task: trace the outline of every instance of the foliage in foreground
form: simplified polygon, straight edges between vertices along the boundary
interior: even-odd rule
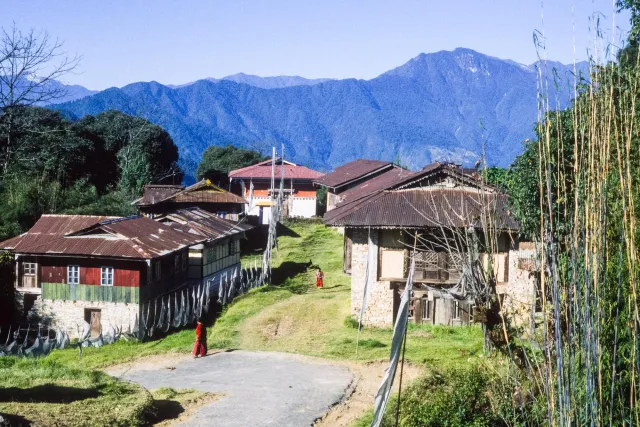
[[[399,425],[403,427],[432,427],[461,426],[484,427],[538,425],[542,423],[545,408],[539,407],[537,401],[524,394],[522,384],[516,387],[485,366],[471,365],[466,367],[457,367],[444,370],[432,370],[402,391],[399,418]],[[382,423],[383,427],[395,426],[398,395],[389,400]],[[355,427],[369,427],[373,414],[371,410],[355,423]]]
[[[146,413],[151,410],[153,401],[151,395],[141,387],[130,383],[121,382],[101,372],[75,368],[47,359],[19,359],[12,357],[1,357],[0,362],[0,377],[2,381],[0,388],[0,413],[18,417],[36,425],[57,426],[144,426]]]

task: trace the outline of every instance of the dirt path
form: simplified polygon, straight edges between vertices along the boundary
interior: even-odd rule
[[[200,359],[178,356],[159,356],[109,369],[108,373],[122,379],[135,382],[148,389],[167,387],[175,389],[192,389],[221,395],[219,399],[196,409],[194,415],[182,424],[190,426],[225,426],[229,427],[260,426],[296,427],[312,425],[316,419],[323,417],[335,403],[342,402],[355,377],[347,367],[316,359],[290,354],[263,352],[234,351],[217,353]]]
[[[349,391],[350,395],[342,402],[336,405],[323,417],[314,424],[314,427],[348,427],[365,412],[373,407],[374,397],[381,383],[384,371],[389,364],[381,362],[358,363],[352,362],[336,362],[339,364],[349,368],[354,375],[354,380]],[[403,374],[403,388],[420,375],[425,370],[421,367],[409,363],[405,363]],[[393,389],[393,393],[398,391],[400,370],[398,370]]]

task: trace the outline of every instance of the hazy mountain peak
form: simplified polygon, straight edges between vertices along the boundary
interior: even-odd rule
[[[393,160],[399,157],[404,164],[417,169],[432,161],[453,160],[471,164],[479,157],[485,141],[488,164],[506,166],[520,153],[522,140],[533,137],[533,127],[538,115],[537,101],[538,87],[535,67],[493,57],[463,48],[415,56],[404,64],[371,80],[342,79],[309,91],[309,85],[317,85],[326,79],[307,79],[297,76],[262,77],[240,73],[220,79],[202,79],[180,91],[154,83],[141,83],[103,92],[58,107],[76,117],[112,109],[140,115],[164,127],[174,139],[180,150],[181,164],[188,174],[193,172],[207,146],[231,144],[268,153],[273,145],[283,144],[292,161],[320,170],[327,170],[358,158]],[[569,85],[549,85],[549,99],[557,99],[560,107],[567,106],[573,93]]]

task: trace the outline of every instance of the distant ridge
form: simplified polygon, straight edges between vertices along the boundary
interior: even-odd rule
[[[332,80],[333,79],[308,79],[298,76],[283,76],[263,77],[243,73],[239,73],[227,76],[220,79],[212,78],[201,79],[212,82],[218,82],[223,80],[250,85],[251,86],[266,89],[282,88],[298,86],[310,86]],[[196,82],[191,82],[181,85],[167,85],[168,87],[175,88],[185,87]]]
[[[178,87],[170,87],[155,82],[131,84],[121,88],[112,88],[84,98],[56,106],[75,118],[114,109],[144,117],[168,130],[180,149],[182,166],[192,175],[206,146],[230,144],[269,153],[272,146],[285,145],[285,155],[297,163],[325,171],[357,158],[400,161],[411,168],[417,169],[434,160],[449,160],[473,165],[485,146],[488,164],[507,166],[521,151],[522,141],[533,136],[533,125],[537,118],[536,64],[526,65],[481,54],[469,49],[459,49],[419,55],[404,64],[370,80],[308,80],[301,77],[258,77],[241,74],[218,80],[202,80]],[[549,75],[554,67],[560,82],[550,85],[552,105],[568,106],[572,96],[573,66],[547,61]],[[588,70],[587,63],[578,63],[578,70],[584,73]]]

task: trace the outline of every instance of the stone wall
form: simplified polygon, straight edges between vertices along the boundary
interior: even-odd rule
[[[503,309],[506,314],[518,323],[529,321],[535,303],[534,299],[536,282],[534,265],[536,257],[536,250],[534,245],[524,241],[508,252],[506,263],[502,268],[509,280],[497,286],[497,292],[502,295]],[[379,256],[379,235],[378,230],[372,230],[370,236],[375,254],[373,267],[374,279],[368,303],[363,318],[364,326],[388,327],[393,325],[394,295],[395,291],[389,281],[377,281]],[[352,259],[351,272],[351,312],[354,317],[359,318],[367,269],[369,231],[365,229],[353,229]]]
[[[505,313],[517,323],[529,322],[535,303],[535,297],[536,279],[535,274],[537,262],[537,252],[534,244],[529,242],[520,242],[515,249],[509,250],[508,263],[508,283],[497,286],[497,294],[504,294],[503,301],[503,309]]]
[[[384,327],[393,325],[393,298],[394,292],[390,286],[390,282],[386,281],[376,281],[378,268],[378,230],[372,230],[370,235],[373,245],[373,249],[376,255],[373,259],[374,264],[371,271],[374,271],[374,279],[368,303],[363,318],[363,324],[366,326]],[[352,259],[351,282],[352,280],[351,297],[351,303],[352,315],[359,318],[362,303],[366,274],[368,254],[368,241],[369,231],[365,229],[353,229]]]
[[[139,316],[140,308],[139,304],[123,303],[79,301],[65,300],[45,300],[38,298],[33,307],[32,311],[43,323],[52,327],[66,330],[71,338],[78,338],[78,334],[82,333],[85,320],[85,309],[101,309],[101,322],[103,333],[107,333],[110,325],[119,328],[124,332],[133,330],[137,318],[139,324]]]

